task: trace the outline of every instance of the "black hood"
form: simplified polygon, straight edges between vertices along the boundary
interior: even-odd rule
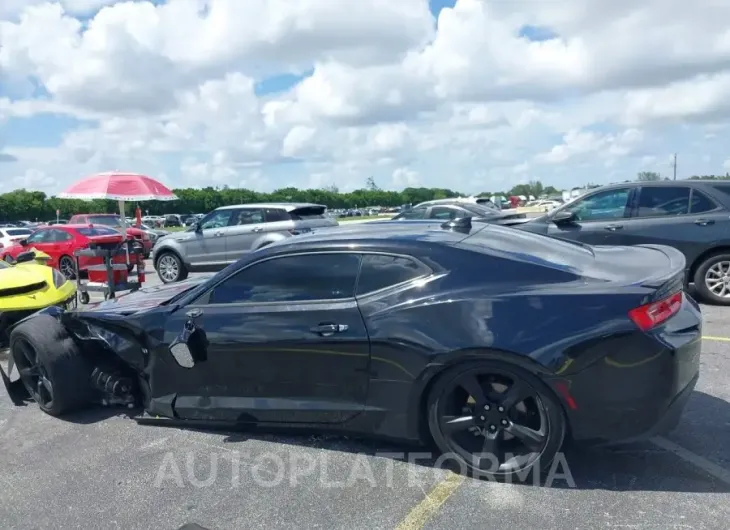
[[[79,310],[79,312],[131,313],[157,307],[168,301],[177,295],[195,287],[208,280],[213,275],[200,276],[180,282],[159,285],[143,288],[135,292],[117,296],[116,298],[96,303],[89,304]]]

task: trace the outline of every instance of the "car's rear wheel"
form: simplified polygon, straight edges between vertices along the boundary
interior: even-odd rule
[[[697,268],[694,277],[695,288],[700,297],[703,301],[720,305],[730,305],[730,254],[726,253],[720,253],[707,257]]]
[[[67,256],[62,256],[59,260],[59,270],[67,279],[71,280],[75,279],[77,274],[75,261],[71,257]]]
[[[50,415],[58,416],[89,404],[91,393],[88,368],[78,347],[66,330],[55,318],[48,315],[39,315],[19,325],[12,332],[10,338],[10,350],[22,382],[28,392],[42,410]]]
[[[440,378],[429,393],[427,405],[428,425],[434,441],[446,461],[454,462],[460,470],[474,476],[498,480],[519,481],[534,477],[534,473],[547,469],[561,449],[565,435],[566,423],[561,405],[550,390],[536,377],[524,370],[500,361],[484,361],[455,367]]]
[[[188,271],[180,258],[175,254],[171,252],[162,252],[156,260],[155,268],[161,281],[164,283],[172,283],[184,280],[188,275]]]

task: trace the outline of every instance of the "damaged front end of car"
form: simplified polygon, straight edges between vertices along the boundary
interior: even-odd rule
[[[58,307],[45,308],[21,320],[13,326],[10,335],[10,347],[0,367],[0,375],[13,403],[19,404],[33,398],[47,412],[56,415],[66,412],[58,403],[49,411],[42,406],[44,378],[50,382],[47,386],[57,392],[70,392],[64,379],[74,379],[76,395],[83,396],[87,404],[149,409],[151,397],[151,375],[160,352],[167,352],[181,367],[190,368],[207,356],[205,333],[196,327],[194,314],[190,314],[174,340],[169,340],[170,334],[165,334],[165,322],[174,308],[166,304],[184,289],[189,290],[200,281],[184,286],[178,284],[170,288],[141,292],[71,311]],[[74,373],[69,374],[57,368],[72,357],[74,361]],[[35,344],[36,353],[28,355],[26,342],[32,345],[42,338],[46,341]],[[76,397],[60,396],[65,403],[76,402]],[[49,333],[58,344],[59,352],[47,337]]]

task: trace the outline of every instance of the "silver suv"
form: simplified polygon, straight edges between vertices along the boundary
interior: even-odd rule
[[[157,240],[152,252],[153,264],[164,284],[184,280],[190,272],[215,272],[238,260],[248,253],[274,242],[319,228],[338,226],[337,220],[327,215],[326,206],[304,203],[263,203],[221,207],[209,213],[183,232],[174,232]]]

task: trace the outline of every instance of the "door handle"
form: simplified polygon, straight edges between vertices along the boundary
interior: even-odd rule
[[[713,225],[715,221],[710,219],[698,219],[694,221],[694,223],[700,226],[704,226]]]
[[[251,230],[254,232],[259,232],[263,231],[263,228],[261,227],[256,227]]]
[[[335,333],[339,333],[343,332],[347,330],[349,326],[341,324],[329,324],[321,324],[310,328],[311,332],[324,336],[330,336]]]
[[[222,236],[224,234],[220,231],[214,233],[215,236],[218,237]]]
[[[604,228],[609,231],[615,231],[619,230],[623,228],[623,225],[613,224],[605,226],[607,227]]]

